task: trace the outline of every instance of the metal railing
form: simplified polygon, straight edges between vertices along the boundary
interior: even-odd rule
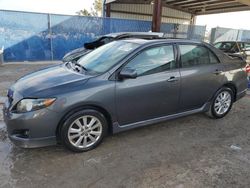
[[[205,36],[206,28],[206,26],[191,25],[179,24],[166,23],[162,23],[161,28],[161,32],[164,32],[166,37],[173,38],[177,38],[188,39],[192,40],[203,41]]]
[[[212,43],[214,43],[222,41],[241,41],[250,42],[250,30],[234,29],[229,28],[225,28],[217,27],[218,28],[214,28],[211,30],[210,41]]]

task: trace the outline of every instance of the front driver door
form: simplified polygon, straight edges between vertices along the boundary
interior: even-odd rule
[[[116,81],[116,102],[118,121],[121,126],[133,123],[173,114],[178,112],[180,83],[180,76],[179,69],[177,65],[173,45],[164,45],[162,46],[158,46],[145,49],[126,64],[123,68],[130,68],[136,70],[138,75],[137,79],[125,79]]]

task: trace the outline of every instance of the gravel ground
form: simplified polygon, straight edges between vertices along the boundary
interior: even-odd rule
[[[4,123],[0,121],[0,187],[105,187],[109,188],[117,187],[121,188],[126,187],[157,187],[191,188],[210,187],[227,188],[244,187],[248,188],[250,184],[249,176],[250,172],[250,96],[246,96],[234,105],[231,112],[223,119],[216,120],[210,119],[202,114],[193,115],[159,124],[133,130],[107,137],[99,147],[89,152],[78,154],[72,153],[66,150],[61,146],[56,146],[37,149],[22,149],[12,145],[6,135],[5,127]],[[12,82],[23,74],[37,69],[42,68],[37,66],[32,67],[25,67],[19,66],[18,69],[24,72],[16,71],[16,75],[10,75],[8,80],[1,76],[3,72],[10,72],[12,71],[5,67],[5,71],[0,68],[0,76],[8,82]]]

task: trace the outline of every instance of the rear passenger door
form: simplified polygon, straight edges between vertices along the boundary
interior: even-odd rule
[[[181,78],[181,84],[180,107],[181,111],[186,111],[195,109],[200,108],[208,101],[209,101],[216,91],[220,88],[223,83],[224,77],[224,72],[223,64],[220,63],[216,55],[207,47],[202,45],[190,44],[179,44],[179,59],[181,66],[180,70]]]

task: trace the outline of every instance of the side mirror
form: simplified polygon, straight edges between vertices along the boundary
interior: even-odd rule
[[[120,71],[119,76],[119,78],[122,79],[130,78],[131,79],[135,79],[137,77],[137,73],[135,69],[129,68],[124,68]]]

